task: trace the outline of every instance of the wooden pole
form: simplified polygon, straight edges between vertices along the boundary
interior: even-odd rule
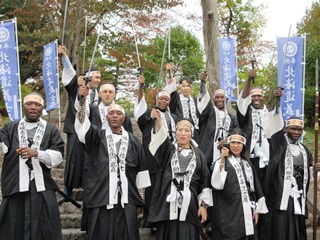
[[[315,116],[314,131],[315,137],[314,141],[315,145],[314,160],[314,164],[317,164],[318,160],[318,139],[319,119],[319,100],[318,81],[318,59],[316,59],[315,74],[315,92],[316,90],[315,97]],[[313,207],[313,240],[317,240],[317,195],[318,185],[317,172],[314,172],[314,188]]]

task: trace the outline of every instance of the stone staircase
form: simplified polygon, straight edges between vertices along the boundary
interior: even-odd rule
[[[71,202],[66,202],[59,206],[61,220],[62,232],[64,240],[85,240],[85,232],[80,230],[81,225],[82,209],[77,208]],[[61,190],[63,190],[64,184],[64,175],[65,159],[60,166],[56,168],[51,170],[52,175]],[[82,207],[82,197],[83,189],[74,189],[72,194],[72,198],[75,199]],[[57,192],[57,199],[61,197]]]

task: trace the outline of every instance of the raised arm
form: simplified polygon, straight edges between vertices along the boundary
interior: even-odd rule
[[[145,79],[143,75],[139,75],[138,78],[139,85],[138,96],[138,102],[139,104],[141,100],[144,95],[143,86],[145,83]]]
[[[67,55],[67,48],[64,46],[60,45],[59,47],[58,45],[58,54],[61,54],[61,59],[63,67],[62,76],[62,83],[65,87],[66,86],[69,84],[76,74],[76,72],[72,66],[70,60]]]
[[[80,99],[79,104],[79,108],[77,111],[75,122],[75,130],[78,136],[80,142],[85,143],[85,136],[89,129],[91,124],[87,113],[86,110],[86,101],[89,90],[89,89],[87,86],[83,85],[81,86],[80,86],[78,91],[78,95]]]
[[[249,74],[247,80],[245,84],[245,86],[242,93],[242,98],[245,98],[249,96],[250,94],[250,88],[252,79],[256,76],[256,71],[255,69],[251,69],[249,72]]]

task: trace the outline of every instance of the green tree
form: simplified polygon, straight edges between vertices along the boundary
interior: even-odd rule
[[[193,80],[197,80],[199,73],[203,68],[204,63],[203,60],[203,51],[201,45],[199,41],[195,35],[189,31],[185,30],[182,26],[178,26],[171,29],[170,40],[170,57],[173,62],[173,66],[172,74],[177,77],[184,75],[184,76],[188,76]],[[150,65],[146,68],[146,72],[145,74],[148,79],[148,83],[152,83],[155,87],[155,83],[159,76],[163,53],[165,45],[167,50],[168,48],[168,44],[166,44],[167,36],[162,37],[158,35],[146,48],[148,49],[148,53],[144,54],[144,57]],[[165,54],[164,64],[166,64],[168,58],[168,49]]]
[[[320,55],[320,34],[319,36],[320,28],[319,24],[320,18],[320,6],[319,2],[314,2],[311,7],[311,8],[306,10],[305,15],[301,21],[297,25],[298,30],[298,34],[306,34],[306,55],[305,78],[305,102],[304,107],[305,120],[308,126],[312,127],[314,120],[314,111],[315,103],[314,105],[315,93],[315,64],[316,60]]]
[[[18,24],[18,30],[21,82],[23,83],[30,77],[40,79],[42,74],[41,68],[42,64],[42,54],[44,45],[56,39],[67,46],[69,58],[79,74],[88,68],[99,29],[104,28],[99,41],[99,48],[95,56],[95,65],[99,66],[107,72],[103,71],[103,77],[108,80],[117,82],[117,76],[120,75],[124,65],[134,65],[135,50],[131,26],[131,22],[143,29],[155,26],[165,17],[161,10],[175,6],[182,3],[182,0],[162,1],[140,1],[134,0],[112,1],[78,0],[2,0],[0,6],[0,20],[6,20],[16,17]],[[141,34],[138,28],[138,40],[142,43],[148,39],[149,34]],[[86,54],[83,60],[83,45],[86,36]],[[158,28],[154,27],[147,33],[158,32]],[[65,24],[65,31],[63,31],[65,11],[67,12]],[[110,60],[103,60],[102,57],[108,56]],[[87,21],[87,30],[85,33],[85,24]],[[60,95],[66,99],[65,93]]]

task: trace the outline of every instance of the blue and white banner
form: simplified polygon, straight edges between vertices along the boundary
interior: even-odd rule
[[[6,107],[10,120],[19,120],[21,117],[21,106],[20,108],[21,101],[19,95],[19,64],[17,40],[16,23],[15,19],[8,22],[1,22],[0,25],[0,79],[3,97],[5,102]]]
[[[281,107],[284,119],[287,120],[291,116],[295,115],[296,116],[303,117],[303,95],[303,63],[304,37],[289,37],[289,41],[287,37],[282,37],[277,39],[278,66],[278,85],[284,88],[284,92],[281,101]]]
[[[236,58],[236,47],[235,45],[236,43],[234,38],[229,37],[227,38],[220,38],[218,41],[220,60],[220,87],[225,91],[228,98],[228,101],[236,101],[236,96],[235,91],[236,93],[237,84],[236,77],[237,79]]]
[[[58,44],[57,45],[57,40],[55,41],[50,43],[44,46],[43,64],[42,69],[43,79],[45,92],[46,94],[46,111],[50,111],[52,110],[60,107],[59,86],[59,81],[57,61],[58,57],[57,48]]]

